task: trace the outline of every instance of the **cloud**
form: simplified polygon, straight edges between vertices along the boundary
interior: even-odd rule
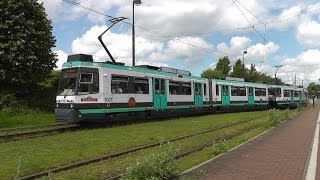
[[[300,23],[297,28],[297,34],[296,36],[299,43],[305,46],[310,47],[315,47],[320,46],[320,20],[318,21],[307,20]]]
[[[309,83],[313,81],[318,81],[320,77],[320,50],[318,49],[310,49],[300,53],[300,54],[293,58],[290,58],[286,59],[287,64],[286,64],[282,67],[281,68],[277,74],[280,78],[284,80],[285,82],[293,84],[296,76],[297,82],[297,84],[301,84],[303,79],[304,83],[304,84]]]
[[[97,38],[100,34],[108,28],[107,26],[94,26],[80,37],[76,38],[72,43],[71,47],[73,53],[79,53],[92,54],[95,60],[99,61],[103,61],[110,60],[109,56],[107,54],[100,43]],[[103,35],[103,41],[111,54],[115,59],[117,61],[125,63],[127,65],[131,65],[132,57],[132,38],[131,34],[121,33],[115,33],[110,30]],[[154,52],[161,51],[164,45],[160,42],[151,41],[142,37],[136,37],[136,60],[139,57],[144,58]]]
[[[221,52],[224,52],[231,55],[237,56],[238,54],[242,54],[242,53],[250,44],[251,43],[251,39],[247,37],[241,36],[243,37],[238,36],[234,36],[236,37],[232,37],[229,43],[230,44],[229,46],[225,43],[224,42],[217,45],[217,50]]]
[[[252,40],[250,38],[242,36],[243,37],[236,36],[232,37],[228,45],[224,42],[217,45],[217,50],[229,54],[235,57],[229,57],[232,62],[234,63],[237,59],[242,59],[243,58],[242,53],[247,50],[247,54],[245,54],[245,62],[249,67],[251,63],[257,64],[263,62],[267,57],[268,56],[276,52],[279,48],[280,47],[273,42],[269,42],[266,44],[256,43],[258,44],[251,45]]]
[[[57,56],[58,61],[56,63],[57,68],[53,68],[55,69],[58,70],[56,69],[61,69],[63,64],[63,63],[67,62],[67,56],[68,56],[64,51],[60,50],[57,50],[53,52],[56,53],[58,57]]]

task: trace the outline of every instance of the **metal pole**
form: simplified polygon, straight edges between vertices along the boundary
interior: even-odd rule
[[[133,18],[132,33],[132,66],[135,66],[135,28],[134,13],[134,5],[135,7],[134,0],[132,4],[133,6]]]
[[[244,67],[245,67],[244,64],[244,52],[242,53],[243,55],[243,63],[242,61],[243,65],[243,78],[245,78],[245,74]]]

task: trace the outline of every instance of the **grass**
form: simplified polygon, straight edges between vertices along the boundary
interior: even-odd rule
[[[197,136],[173,143],[176,148],[187,148],[220,136],[225,133],[231,133],[235,131],[255,124],[264,122],[266,125],[260,128],[262,133],[267,128],[272,127],[268,121],[268,111],[260,111],[256,112],[234,113],[175,119],[167,121],[154,122],[109,128],[66,133],[54,136],[4,143],[0,143],[0,176],[4,179],[11,179],[15,177],[17,173],[17,168],[20,176],[52,167],[68,163],[82,159],[126,149],[139,145],[152,142],[158,142],[165,139],[179,135],[187,134],[215,127],[233,123],[252,118],[264,116],[260,121],[253,121],[245,125],[243,124],[237,126],[206,134]],[[102,162],[56,174],[49,175],[57,179],[101,179],[101,177],[108,176],[115,172],[122,171],[130,164],[136,161],[136,158],[150,153],[154,153],[156,148],[146,150],[130,154],[130,155]],[[220,150],[215,150],[213,154],[205,155],[179,163],[179,170],[181,171],[198,163],[210,158],[214,155],[223,152],[224,146],[219,145]],[[232,147],[227,140],[225,145],[228,149]],[[296,112],[290,110],[290,114]],[[19,160],[19,168],[16,166]],[[248,136],[249,139],[254,136]]]
[[[3,108],[0,112],[0,127],[1,129],[6,128],[12,128],[21,127],[34,126],[45,125],[54,124],[55,122],[55,118],[53,113],[44,112],[36,110],[32,110],[24,108],[18,109],[7,108]]]
[[[53,179],[101,179],[101,177],[109,177],[113,174],[117,172],[123,172],[126,168],[126,167],[136,163],[136,159],[138,159],[142,156],[153,154],[159,151],[159,147],[155,148],[149,149],[142,151],[136,152],[129,155],[110,160],[105,161],[93,164],[64,172],[55,174]],[[211,140],[215,138],[221,137],[227,133],[230,134],[236,131],[253,125],[261,122],[257,122],[244,125],[238,125],[233,128],[224,129],[219,131],[197,136],[180,141],[171,143],[175,149],[184,150],[182,149],[187,149],[194,146]],[[178,166],[181,172],[180,165],[181,167],[179,160],[177,164]],[[262,118],[262,122],[266,122],[266,118]],[[224,151],[219,150],[223,153]],[[194,158],[197,159],[197,157]],[[228,149],[223,149],[226,150]]]
[[[177,161],[178,171],[182,172],[200,163],[212,158],[254,137],[268,129],[272,126],[267,116],[257,121],[244,125],[239,125],[235,127],[222,130],[221,131],[186,139],[184,141],[180,141],[176,143],[171,143],[176,147],[174,148],[185,149],[200,143],[208,141],[210,139],[219,137],[226,133],[230,134],[235,131],[261,123],[265,125],[255,129],[247,132],[239,136],[227,141],[223,142],[218,142],[214,145],[201,151],[188,156]],[[101,177],[108,177],[117,172],[121,172],[125,170],[128,165],[136,163],[136,160],[143,156],[157,152],[156,148],[143,151],[133,153],[127,156],[116,158],[118,159],[109,160],[97,163],[87,166],[79,168],[56,174],[53,177],[56,179],[101,179]],[[286,114],[283,116],[287,116],[289,112],[290,116],[297,114],[297,111],[284,111],[279,114]],[[201,173],[207,173],[205,172],[198,172]]]
[[[213,115],[177,119],[165,121],[154,122],[109,128],[66,133],[54,136],[31,139],[5,143],[0,143],[0,176],[4,179],[10,179],[16,175],[16,164],[20,158],[20,175],[28,174],[59,165],[69,163],[81,159],[125,149],[142,144],[158,141],[179,135],[186,134],[214,127],[237,122],[250,118],[259,117],[267,114],[267,111],[253,112],[237,113]]]

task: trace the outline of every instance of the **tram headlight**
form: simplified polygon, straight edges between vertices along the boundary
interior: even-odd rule
[[[70,108],[73,108],[73,104],[70,104]]]
[[[59,106],[59,104],[56,104],[57,109]]]

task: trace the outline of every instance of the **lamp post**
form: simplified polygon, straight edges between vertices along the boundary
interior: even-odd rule
[[[243,77],[245,80],[245,71],[244,58],[244,54],[247,54],[247,51],[243,51],[242,56],[243,54],[242,64],[243,62]]]
[[[141,0],[133,0],[133,7],[132,5],[133,9],[133,18],[132,33],[132,66],[135,66],[135,28],[134,13],[134,6],[137,5],[137,6],[141,5],[142,1],[141,3]]]
[[[276,66],[272,66],[276,68],[275,74],[275,78],[276,78],[276,74],[279,68],[280,68],[284,65],[274,65]]]

